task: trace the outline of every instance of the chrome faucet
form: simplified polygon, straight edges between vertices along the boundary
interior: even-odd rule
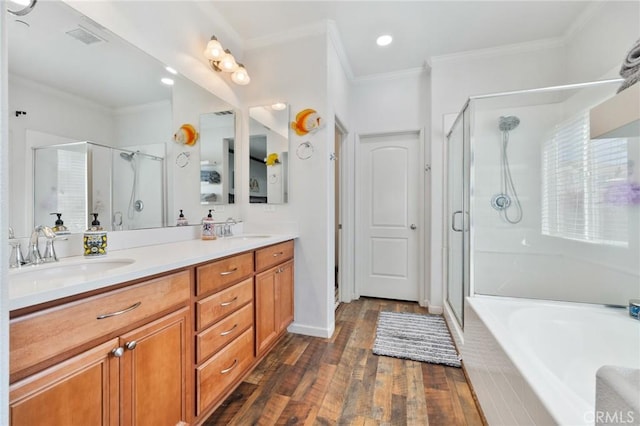
[[[58,261],[53,244],[56,237],[56,235],[50,227],[41,225],[35,228],[32,233],[30,239],[27,263],[34,265],[50,262]],[[38,245],[38,238],[41,232],[46,237],[46,243],[44,256],[41,255]]]
[[[20,240],[15,238],[13,227],[9,227],[9,243],[12,249],[11,251],[9,268],[20,268],[25,262],[22,252],[21,247]]]
[[[233,236],[232,227],[231,229],[232,226],[237,224],[237,222],[231,217],[230,217],[225,221],[223,231],[223,237],[228,237]]]

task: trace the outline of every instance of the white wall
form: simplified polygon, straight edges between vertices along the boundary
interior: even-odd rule
[[[321,32],[246,52],[245,64],[251,73],[252,83],[244,88],[246,105],[266,105],[281,101],[290,103],[292,117],[303,108],[314,108],[326,122],[326,126],[315,133],[302,137],[292,134],[290,144],[290,191],[288,204],[269,206],[248,203],[248,192],[244,192],[241,202],[244,208],[242,215],[246,222],[245,231],[251,232],[251,225],[256,230],[297,229],[300,238],[296,241],[295,296],[295,320],[290,330],[306,334],[328,337],[333,333],[334,323],[332,297],[332,280],[333,256],[329,257],[330,207],[331,201],[328,188],[331,177],[329,155],[333,134],[333,122],[327,89],[327,35]],[[249,125],[248,120],[242,120],[242,145],[235,151],[240,153],[241,169],[237,176],[238,182],[248,182],[249,173],[248,144]],[[296,149],[300,143],[307,140],[313,143],[315,150],[314,154],[309,160],[301,160],[295,155]],[[242,117],[249,116],[246,109]]]
[[[430,77],[427,69],[414,69],[403,72],[370,78],[356,80],[352,92],[351,106],[354,135],[378,133],[388,133],[398,131],[424,131],[428,125],[430,105]],[[423,225],[418,227],[424,242],[420,246],[420,252],[423,257],[418,263],[420,268],[418,272],[420,303],[427,306],[434,312],[438,312],[441,306],[440,299],[432,299],[428,268],[430,252],[429,241],[429,209],[430,201],[429,190],[430,174],[425,172],[423,181],[419,185],[419,195],[420,215]],[[425,131],[424,144],[418,149],[422,159],[420,162],[423,166],[430,163],[429,138]],[[347,166],[348,170],[355,170],[355,157]],[[350,192],[352,198],[356,188]]]

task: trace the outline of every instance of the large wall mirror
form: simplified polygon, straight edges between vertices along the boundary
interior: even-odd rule
[[[266,106],[249,107],[250,125],[249,174],[249,203],[283,204],[288,202],[289,182],[288,172],[289,168],[289,106],[283,102]]]
[[[28,236],[35,225],[53,225],[56,218],[49,213],[60,212],[64,218],[77,218],[73,230],[85,228],[81,218],[94,211],[100,213],[101,222],[108,230],[135,229],[174,225],[177,209],[186,209],[195,224],[204,210],[200,200],[200,149],[206,150],[207,140],[200,141],[194,146],[179,145],[171,140],[178,127],[186,121],[198,127],[198,116],[210,112],[231,110],[231,106],[189,80],[173,73],[161,63],[63,2],[52,0],[39,2],[29,14],[21,17],[8,16],[9,182],[9,226],[13,227],[17,236]],[[71,176],[100,189],[101,194],[87,193],[84,200],[78,203],[62,202],[63,181]],[[79,143],[76,150],[67,148],[40,152],[42,159],[35,165],[34,158],[38,148]],[[46,178],[47,186],[35,178],[36,167]],[[47,195],[44,200],[34,200],[37,184],[39,193]],[[161,79],[172,78],[173,84],[162,84]],[[98,155],[102,147],[109,149],[103,156]],[[234,139],[234,132],[230,129],[227,138]],[[149,181],[154,183],[154,190],[150,191]],[[147,219],[153,209],[157,214]]]

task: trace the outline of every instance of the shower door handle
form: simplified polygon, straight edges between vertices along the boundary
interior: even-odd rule
[[[452,213],[451,220],[451,227],[453,231],[458,232],[462,232],[463,230],[464,229],[456,228],[455,223],[455,219],[457,214],[461,214],[463,213],[462,210],[458,210],[460,211],[455,211]]]

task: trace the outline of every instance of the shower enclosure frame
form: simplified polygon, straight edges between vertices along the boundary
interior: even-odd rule
[[[447,250],[444,279],[446,286],[444,293],[444,303],[453,315],[461,331],[464,329],[464,320],[465,298],[474,295],[474,275],[475,233],[473,203],[476,183],[474,157],[476,142],[474,133],[475,109],[478,101],[494,98],[522,95],[529,95],[580,89],[622,82],[622,79],[616,78],[588,82],[521,90],[502,92],[473,96],[469,97],[458,114],[446,136],[446,170],[444,186],[445,200],[443,212],[446,223],[445,249]],[[462,126],[463,135],[462,146],[462,191],[463,197],[462,204],[463,218],[461,231],[463,236],[461,253],[451,253],[452,247],[452,226],[460,223],[452,221],[452,212],[450,208],[452,193],[451,183],[452,163],[452,138],[457,125]],[[462,286],[460,300],[450,300],[451,288],[452,284],[458,284]],[[452,273],[456,270],[462,270],[461,283],[452,283]]]
[[[36,152],[51,149],[58,149],[79,146],[85,146],[85,165],[84,174],[85,190],[83,207],[85,219],[84,229],[88,228],[90,223],[89,215],[93,212],[91,206],[94,205],[93,191],[94,185],[94,150],[96,147],[105,149],[110,151],[109,160],[109,164],[103,164],[103,166],[108,166],[109,180],[108,188],[109,198],[109,217],[101,220],[102,224],[109,230],[113,230],[112,225],[114,211],[113,204],[114,197],[113,168],[113,156],[115,152],[122,153],[136,154],[157,161],[161,161],[160,174],[161,183],[160,218],[163,227],[167,225],[167,175],[165,158],[154,155],[119,147],[113,147],[89,141],[73,142],[33,147],[32,164],[32,182],[36,183],[38,170],[37,159]],[[34,207],[32,213],[34,223],[47,223],[46,221],[40,220],[36,217],[36,191],[34,191],[34,197],[32,201]]]

